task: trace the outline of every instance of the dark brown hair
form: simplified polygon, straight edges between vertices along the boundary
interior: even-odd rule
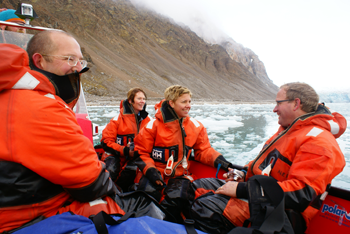
[[[145,96],[146,100],[147,99],[147,95],[146,94],[141,88],[137,87],[130,89],[127,94],[127,100],[130,101],[132,102],[130,103],[134,103],[134,99],[136,95],[138,92],[142,92]]]

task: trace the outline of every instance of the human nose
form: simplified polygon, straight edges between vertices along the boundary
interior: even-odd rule
[[[21,28],[17,28],[16,32],[17,31],[19,33],[25,33],[27,31],[25,29]]]
[[[278,109],[278,105],[277,103],[273,110],[274,113],[276,113]]]
[[[76,72],[74,71],[80,72],[83,68],[82,64],[79,62],[78,61],[76,65],[72,67],[73,72]]]

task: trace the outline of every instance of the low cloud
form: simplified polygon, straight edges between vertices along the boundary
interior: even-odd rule
[[[209,11],[196,0],[187,1],[183,0],[172,1],[156,0],[130,0],[136,7],[140,7],[152,10],[160,14],[168,17],[174,20],[174,22],[181,26],[185,25],[187,26],[200,37],[208,42],[213,43],[219,43],[228,38],[228,36],[221,30],[220,23],[214,17],[210,15]]]

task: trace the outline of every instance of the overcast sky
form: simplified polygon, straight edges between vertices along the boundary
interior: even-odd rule
[[[350,0],[131,0],[132,2],[144,5],[164,15],[171,17],[177,22],[181,22],[187,25],[199,34],[212,40],[219,40],[226,34],[237,42],[254,51],[265,65],[269,78],[278,86],[288,82],[299,81],[310,83],[317,91],[328,90],[350,90]]]

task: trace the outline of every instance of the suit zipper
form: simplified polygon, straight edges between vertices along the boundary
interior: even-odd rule
[[[135,119],[137,128],[137,135],[139,132],[139,127],[140,129],[139,124],[139,123],[136,113],[135,114],[134,110],[132,106],[130,106],[131,108],[129,109],[131,109],[133,114],[134,114]],[[136,138],[136,135],[135,136]]]
[[[299,118],[295,119],[291,125],[286,129],[281,132],[276,138],[269,143],[269,145],[264,148],[258,155],[254,160],[254,161],[251,166],[250,169],[253,175],[255,175],[253,171],[253,168],[255,164],[258,160],[267,150],[268,149],[278,140],[287,133],[300,118],[301,116]]]
[[[186,157],[185,145],[185,141],[184,130],[182,124],[183,119],[179,119],[179,124],[181,132],[182,138],[183,156],[181,160],[181,161],[178,162],[173,169],[173,171],[170,176],[173,177],[175,175],[176,169],[180,163],[181,163],[185,160],[183,159],[187,160]]]

